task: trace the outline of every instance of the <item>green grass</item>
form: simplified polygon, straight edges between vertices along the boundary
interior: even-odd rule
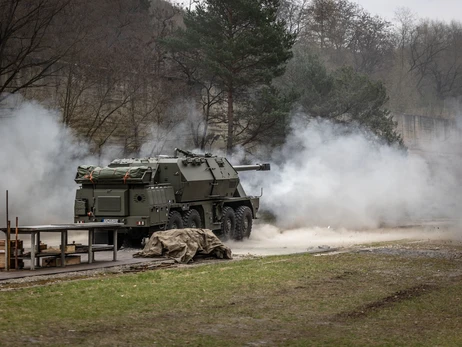
[[[134,274],[102,276],[98,278],[57,283],[45,286],[29,287],[2,292],[0,303],[0,345],[83,345],[181,346],[187,344],[194,346],[234,346],[253,345],[276,346],[339,346],[388,346],[449,346],[462,345],[462,292],[461,261],[424,258],[406,258],[375,254],[343,254],[317,257],[306,254],[217,263],[195,267],[152,271]]]

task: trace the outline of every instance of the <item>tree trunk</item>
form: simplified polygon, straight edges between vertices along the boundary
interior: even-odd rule
[[[200,143],[200,147],[201,151],[205,151],[206,139],[207,138],[208,126],[210,110],[210,108],[211,107],[207,106],[206,115],[205,122],[204,120],[204,125],[203,129]]]
[[[228,89],[227,112],[228,129],[227,138],[227,145],[226,147],[228,156],[231,156],[233,149],[233,143],[234,119],[233,98],[233,90],[234,89],[230,88]]]

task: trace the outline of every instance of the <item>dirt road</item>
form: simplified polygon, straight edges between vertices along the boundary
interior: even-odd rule
[[[445,240],[462,241],[462,228],[454,221],[421,221],[417,223],[411,223],[398,227],[392,227],[364,230],[335,229],[330,227],[300,228],[285,230],[280,229],[272,225],[260,224],[255,225],[250,239],[243,242],[230,242],[226,244],[232,249],[234,254],[273,255],[299,253],[321,249],[343,247],[350,247],[354,245],[366,245],[378,242],[393,241],[406,239],[411,240]]]

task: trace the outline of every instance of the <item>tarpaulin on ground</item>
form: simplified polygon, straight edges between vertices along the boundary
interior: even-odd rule
[[[177,229],[155,232],[146,244],[143,250],[134,254],[133,257],[156,257],[165,256],[175,260],[177,263],[188,263],[197,255],[209,255],[221,259],[232,259],[232,251],[220,241],[211,230],[205,229],[187,228],[185,229]]]

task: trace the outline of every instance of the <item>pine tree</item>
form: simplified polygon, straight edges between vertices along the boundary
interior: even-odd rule
[[[249,89],[270,84],[273,78],[282,74],[285,68],[285,63],[292,57],[291,48],[296,37],[285,29],[285,23],[277,18],[277,13],[280,0],[205,0],[192,11],[187,11],[184,18],[185,28],[178,31],[174,37],[164,41],[174,54],[176,60],[190,77],[194,74],[201,78],[215,81],[217,88],[224,90],[227,107],[226,121],[228,126],[226,147],[229,155],[232,151],[234,146],[234,125],[240,121],[235,116],[235,104],[242,93],[246,93]]]

